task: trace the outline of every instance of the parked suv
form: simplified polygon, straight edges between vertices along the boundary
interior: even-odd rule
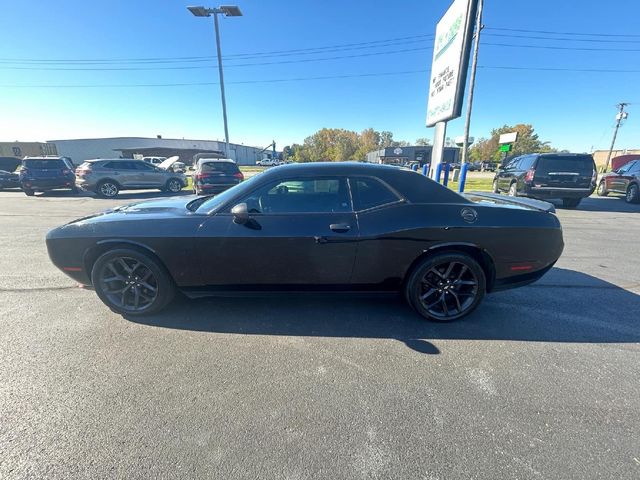
[[[173,193],[179,193],[186,184],[185,175],[161,169],[142,160],[126,159],[97,159],[95,160],[87,160],[76,169],[76,181],[78,186],[84,190],[91,191],[102,197],[112,198],[116,196],[120,190],[145,189],[157,189]]]
[[[592,156],[588,154],[582,154],[560,153],[561,154],[531,154],[519,156],[512,159],[497,171],[493,183],[493,189],[494,193],[505,192],[512,196],[523,196],[545,200],[550,199],[561,199],[565,208],[576,208],[582,199],[592,194],[595,188],[597,175],[594,161]]]
[[[208,159],[200,158],[197,163],[196,168],[193,173],[193,192],[199,195],[211,193],[219,193],[243,181],[244,177],[237,165],[233,160],[227,159]]]
[[[634,160],[624,165],[618,169],[604,175],[599,182],[597,192],[598,196],[605,196],[611,193],[621,194],[625,195],[626,202],[631,203],[640,203],[640,160]]]
[[[73,164],[70,159],[66,157],[48,156],[42,157],[26,157],[22,160],[19,175],[20,187],[27,196],[33,196],[36,191],[45,191],[57,189],[68,189],[75,193],[79,193],[76,185]]]

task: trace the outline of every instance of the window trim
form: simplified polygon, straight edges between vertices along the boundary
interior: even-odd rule
[[[406,198],[390,185],[386,182],[380,178],[370,175],[359,175],[355,176],[348,176],[349,188],[350,194],[351,196],[352,208],[354,212],[359,213],[368,212],[373,210],[380,209],[397,204],[407,202]],[[355,201],[353,195],[355,188],[350,182],[360,178],[371,179],[380,183],[386,188],[394,194],[398,199],[392,202],[389,202],[364,209],[358,210],[355,209]]]
[[[275,183],[276,184],[291,181],[318,180],[329,179],[336,179],[340,181],[344,180],[348,192],[349,210],[342,212],[300,212],[252,213],[251,216],[261,217],[272,216],[310,215],[346,214],[353,214],[355,213],[352,195],[347,175],[327,175],[323,176],[294,176],[281,178],[271,182],[267,181],[257,186],[252,190],[241,197],[231,200],[220,209],[215,215],[231,215],[231,209],[236,205],[240,203],[260,189]]]

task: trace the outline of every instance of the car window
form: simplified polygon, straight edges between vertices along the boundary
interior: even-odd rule
[[[578,156],[569,156],[555,155],[553,156],[541,156],[538,161],[536,168],[536,171],[541,174],[547,174],[551,172],[574,172],[583,175],[592,175],[594,168],[594,162],[592,157],[588,155]]]
[[[233,174],[239,172],[239,168],[235,163],[227,162],[206,162],[201,164],[201,172],[206,173],[214,173]]]
[[[137,161],[135,162],[125,162],[128,163],[132,163],[134,168],[134,169],[144,171],[154,171],[158,170],[151,165],[142,161]]]
[[[346,212],[351,210],[346,180],[339,178],[302,178],[285,180],[270,183],[253,192],[239,203],[245,202],[250,212],[255,214],[306,213],[317,213]]]
[[[23,164],[26,168],[33,169],[48,169],[67,168],[63,160],[59,159],[23,159]]]
[[[535,156],[531,155],[527,155],[529,156],[522,157],[519,164],[518,168],[521,170],[528,170],[533,167],[533,165],[535,161]]]
[[[640,161],[634,161],[636,162],[632,162],[632,164],[630,168],[629,169],[628,173],[636,173],[640,172]]]
[[[351,182],[355,210],[358,211],[367,209],[399,201],[401,198],[392,191],[379,180],[371,178],[355,178],[350,180]]]

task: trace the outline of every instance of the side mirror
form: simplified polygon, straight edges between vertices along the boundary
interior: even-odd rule
[[[248,210],[247,204],[243,202],[236,205],[231,209],[231,213],[234,218],[234,222],[238,224],[244,224],[249,221],[250,217]]]

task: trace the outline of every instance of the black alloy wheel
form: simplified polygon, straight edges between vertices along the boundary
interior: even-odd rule
[[[96,262],[92,270],[92,282],[97,294],[104,303],[116,312],[125,315],[138,315],[155,313],[168,304],[174,296],[175,288],[171,279],[162,266],[153,258],[135,250],[119,249],[104,253]]]
[[[407,283],[407,297],[412,306],[424,317],[430,320],[446,322],[458,319],[468,314],[478,306],[485,294],[486,288],[486,278],[483,270],[476,260],[465,253],[442,253],[427,258],[412,274]]]

